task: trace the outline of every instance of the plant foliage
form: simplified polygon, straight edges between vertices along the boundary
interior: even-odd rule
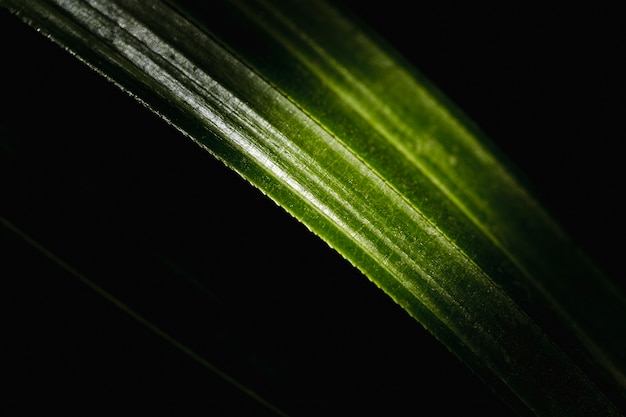
[[[152,2],[149,8],[135,1],[50,2],[3,2],[12,12],[56,41],[130,94],[265,193],[334,248],[407,311],[518,413],[533,415],[617,415],[624,400],[624,301],[618,289],[578,249],[535,199],[509,162],[474,124],[412,66],[343,10],[321,2],[228,1],[208,4],[189,2]],[[230,359],[241,355],[273,376],[278,372],[247,350],[247,342],[234,328],[251,329],[232,312],[224,321],[214,319],[223,314],[219,293],[238,294],[230,308],[236,309],[256,294],[255,286],[276,285],[277,298],[265,301],[283,304],[284,286],[292,286],[295,299],[309,287],[301,282],[272,284],[270,278],[258,274],[258,282],[242,281],[236,270],[242,254],[255,267],[279,256],[256,248],[244,252],[241,247],[253,226],[228,224],[232,262],[221,279],[207,281],[203,271],[187,272],[184,266],[195,251],[204,252],[206,236],[188,237],[186,233],[195,226],[176,219],[189,242],[178,260],[169,259],[171,247],[155,248],[142,237],[138,253],[127,244],[123,227],[106,246],[119,248],[114,265],[124,265],[124,275],[148,284],[135,290],[160,288],[168,295],[175,284],[183,306],[188,298],[202,297],[184,317],[211,317],[212,334],[197,334],[197,327],[164,331],[169,322],[158,300],[124,294],[125,280],[111,280],[116,268],[91,274],[90,254],[71,249],[72,262],[66,262],[8,220],[3,225],[70,275],[77,277],[180,350],[273,412],[295,414],[338,409],[321,403],[313,406],[306,387],[286,396],[297,398],[277,408],[273,405],[280,395],[239,374],[235,366],[227,376],[207,356]],[[6,146],[11,161],[42,146],[37,131],[33,140]],[[100,139],[83,143],[79,155],[103,149],[110,141],[79,125],[80,135]],[[127,163],[131,166],[144,159],[154,140],[139,130],[136,154]],[[267,320],[299,310],[295,301],[268,313]],[[338,286],[335,279],[320,283],[319,301]],[[149,181],[160,189],[171,179],[167,169]],[[174,218],[184,217],[196,202],[182,200]],[[192,338],[210,346],[200,355],[188,347]],[[159,279],[146,281],[146,264],[158,272]],[[29,135],[27,126],[7,133],[7,137]],[[243,220],[251,208],[240,202],[238,219]],[[309,261],[299,260],[294,274],[301,276]],[[214,213],[203,229],[220,226]],[[83,216],[84,195],[72,209]],[[61,170],[60,179],[86,168],[78,163],[75,172]],[[415,359],[408,353],[399,359],[399,367]],[[261,232],[271,246],[272,226]],[[215,177],[199,183],[218,188]],[[288,377],[274,389],[288,390]],[[142,233],[154,234],[149,221]],[[54,218],[54,208],[46,208],[48,217]],[[205,197],[187,190],[196,200]],[[30,167],[39,164],[27,156]],[[70,195],[76,188],[60,189]]]

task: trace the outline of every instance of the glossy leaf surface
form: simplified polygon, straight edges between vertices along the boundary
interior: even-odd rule
[[[410,67],[335,10],[321,3],[298,5],[288,2],[235,2],[224,4],[222,9],[194,10],[192,22],[160,2],[148,10],[134,2],[59,2],[55,7],[37,3],[28,15],[49,34],[120,85],[266,193],[354,264],[519,410],[528,407],[539,415],[587,413],[613,409],[596,383],[609,375],[623,385],[623,351],[610,340],[623,332],[623,299],[575,249],[512,175],[481,133]],[[222,25],[210,16],[235,16],[237,25]],[[578,308],[591,293],[595,297],[584,311]],[[254,42],[239,33],[241,27],[255,34]]]

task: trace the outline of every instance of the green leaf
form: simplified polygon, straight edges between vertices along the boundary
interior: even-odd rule
[[[624,400],[624,301],[619,292],[574,246],[518,180],[511,166],[476,126],[390,48],[345,15],[323,3],[262,2],[227,2],[209,5],[152,3],[150,10],[133,2],[70,2],[13,4],[15,12],[104,74],[256,186],[332,246],[423,325],[518,412],[539,415],[618,415],[617,406]]]

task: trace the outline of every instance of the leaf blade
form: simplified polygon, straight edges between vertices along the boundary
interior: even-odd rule
[[[534,328],[531,322],[458,248],[412,205],[381,177],[366,166],[361,165],[350,149],[293,106],[275,89],[246,69],[241,79],[248,83],[238,90],[253,92],[248,99],[280,103],[278,112],[256,105],[258,112],[264,112],[263,118],[228,91],[238,79],[227,70],[221,69],[221,75],[226,81],[216,82],[205,74],[194,79],[192,66],[182,54],[160,62],[163,54],[176,52],[160,42],[157,36],[140,39],[141,33],[132,33],[133,38],[141,40],[135,49],[120,49],[126,59],[134,62],[133,72],[142,65],[148,76],[158,80],[157,85],[147,83],[149,87],[167,87],[160,94],[177,99],[183,113],[194,110],[198,115],[198,124],[205,124],[229,143],[211,143],[210,148],[246,176],[256,178],[256,185],[285,206],[292,204],[290,211],[307,224],[319,222],[315,231],[334,244],[347,257],[366,272],[371,269],[369,274],[403,305],[402,297],[417,299],[434,311],[438,305],[456,306],[456,298],[489,292],[497,294],[485,316],[491,316],[503,307],[512,314],[513,322],[519,322],[520,328],[506,329],[510,322],[492,323],[490,329],[476,335],[469,334],[470,326],[461,325],[460,333],[455,333],[456,320],[447,319],[444,327],[471,348],[470,340],[476,340],[475,346],[480,346],[489,335],[503,332],[513,338],[521,328]],[[330,155],[321,166],[308,157],[318,146]],[[220,63],[237,63],[236,58],[225,58],[224,52],[214,42],[208,50],[221,55]],[[363,192],[351,201],[347,196],[352,177]],[[470,285],[460,280],[452,284],[443,277],[469,274],[472,278]],[[368,189],[386,196],[386,200],[372,202],[367,199]],[[327,174],[338,159],[347,169],[332,176]],[[546,363],[559,356],[548,343],[542,345],[546,350]],[[409,238],[402,233],[407,224],[418,225]],[[439,322],[451,311],[463,312],[446,306],[443,313],[439,312]],[[505,350],[514,350],[519,343],[501,339],[499,344],[513,343]],[[419,241],[429,243],[428,251],[416,249]],[[432,289],[423,284],[434,276],[438,277]],[[391,241],[380,231],[385,229],[397,239]],[[359,250],[353,254],[351,241],[358,243]],[[437,253],[443,254],[440,259],[432,259],[428,254]],[[574,368],[566,372],[575,377],[580,376]],[[240,153],[250,158],[245,162],[239,160]],[[202,130],[206,125],[198,128],[191,121],[191,129]],[[416,277],[423,277],[424,283],[416,284]],[[429,272],[424,274],[422,265],[428,265]],[[230,110],[220,115],[220,106]],[[502,364],[498,376],[507,371]],[[392,226],[385,224],[390,218],[395,222]],[[329,208],[326,198],[333,202],[333,208]],[[111,29],[122,26],[118,20]],[[431,291],[427,296],[422,293],[425,288]],[[291,199],[294,195],[299,197],[295,204]],[[343,216],[351,219],[348,223],[342,221]],[[450,166],[445,166],[443,172],[450,172]],[[478,317],[485,311],[475,310]],[[523,360],[518,363],[519,369],[524,365]],[[556,360],[565,367],[570,364]],[[449,346],[454,343],[450,340],[445,340]],[[479,201],[468,197],[465,201]],[[421,307],[412,307],[422,313]],[[208,91],[207,84],[215,90]],[[458,319],[468,319],[461,314]],[[221,82],[230,88],[222,88]],[[497,340],[493,346],[498,350]],[[231,70],[241,69],[236,65]]]

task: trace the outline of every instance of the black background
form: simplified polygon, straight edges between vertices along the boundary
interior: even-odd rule
[[[110,83],[2,9],[0,27],[3,42],[0,171],[0,214],[73,267],[193,350],[292,415],[450,415],[460,407],[465,414],[506,416],[510,411],[453,356],[337,254],[263,195]],[[518,166],[542,201],[573,238],[621,288],[625,288],[620,266],[623,246],[622,165],[624,97],[623,30],[617,11],[595,5],[582,9],[508,4],[500,7],[408,4],[395,0],[383,4],[343,1],[457,103]],[[2,227],[2,286],[4,363],[2,373],[12,389],[3,392],[3,406],[12,416],[38,411],[90,414],[123,410],[182,415],[263,415],[268,411],[132,319],[9,230]]]

